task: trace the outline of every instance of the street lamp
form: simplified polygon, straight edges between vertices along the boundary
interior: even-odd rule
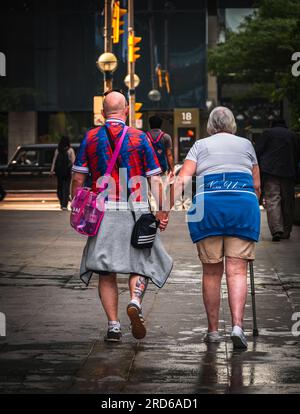
[[[134,88],[137,88],[138,87],[140,83],[140,79],[138,75],[134,74]],[[130,85],[130,76],[129,74],[125,77],[124,82],[125,84],[129,89]]]
[[[104,75],[104,92],[105,92],[112,89],[112,73],[117,69],[118,65],[118,61],[116,57],[113,53],[108,52],[101,54],[96,63],[96,64],[98,68]]]
[[[210,111],[214,103],[212,100],[207,100],[206,103],[206,107],[208,111]]]
[[[148,94],[148,98],[152,101],[156,102],[160,101],[161,97],[161,93],[157,90],[156,89],[152,89]]]

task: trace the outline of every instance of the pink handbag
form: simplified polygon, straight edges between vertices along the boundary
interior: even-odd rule
[[[99,195],[105,190],[110,177],[120,152],[128,127],[125,125],[122,135],[119,140],[113,153],[111,160],[110,160],[106,171],[104,175],[107,178],[102,181],[100,189],[97,193],[91,191],[89,188],[83,187],[78,188],[71,204],[71,210],[70,223],[72,228],[79,233],[88,236],[95,236],[98,231],[104,215],[105,203],[105,198]]]

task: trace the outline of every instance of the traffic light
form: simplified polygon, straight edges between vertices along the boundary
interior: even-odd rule
[[[168,94],[170,94],[171,91],[170,86],[170,77],[169,72],[168,70],[164,70],[162,69],[160,64],[159,63],[156,67],[156,73],[158,80],[158,84],[159,88],[163,88],[164,83]]]
[[[161,66],[159,65],[157,65],[156,69],[156,73],[158,77],[158,83],[160,88],[162,88],[163,85],[162,74]]]
[[[113,38],[113,42],[114,44],[119,43],[120,37],[120,35],[124,33],[124,30],[121,29],[124,24],[124,21],[121,21],[121,19],[127,12],[127,10],[120,7],[120,1],[115,1],[113,4],[112,20]]]
[[[133,35],[135,34],[130,34],[128,37],[128,61],[131,63],[135,62],[140,56],[141,55],[135,53],[140,50],[140,47],[136,47],[136,46],[142,39],[142,37],[137,37]]]
[[[140,119],[142,118],[142,114],[143,113],[139,112],[142,107],[143,104],[141,103],[137,103],[136,101],[135,106],[135,119]]]
[[[169,95],[170,93],[170,78],[169,73],[166,69],[165,74],[165,80],[166,88]]]

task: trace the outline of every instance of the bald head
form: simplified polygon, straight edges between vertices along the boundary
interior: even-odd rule
[[[128,107],[125,96],[121,93],[114,91],[115,92],[111,92],[104,98],[103,107],[103,114],[106,119],[113,117],[126,121],[128,113]]]

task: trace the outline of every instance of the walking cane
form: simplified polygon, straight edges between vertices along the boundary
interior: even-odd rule
[[[254,273],[253,261],[250,261],[249,264],[250,275],[251,293],[252,303],[253,323],[253,336],[256,337],[259,335],[257,325],[256,309],[255,292]]]

